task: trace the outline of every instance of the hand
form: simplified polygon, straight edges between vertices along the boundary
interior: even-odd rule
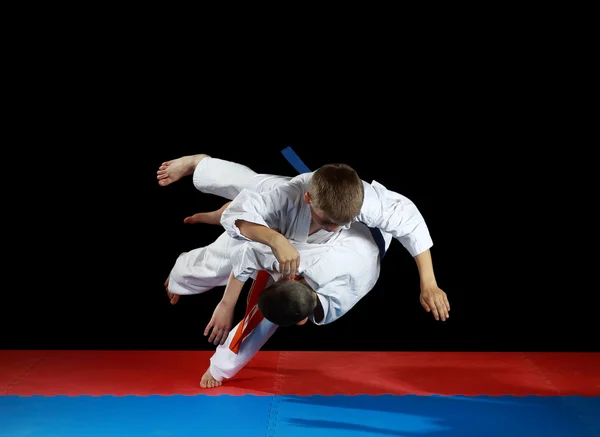
[[[226,301],[222,301],[216,306],[211,319],[204,332],[204,336],[208,335],[212,328],[208,341],[216,345],[218,344],[223,345],[228,336],[232,326],[234,311],[234,306]]]
[[[300,262],[300,256],[296,248],[284,237],[279,240],[277,244],[272,246],[273,253],[279,263],[279,270],[281,274],[291,280],[295,278]]]
[[[444,321],[449,317],[450,305],[448,301],[446,293],[437,286],[437,284],[421,285],[420,303],[427,312],[432,312],[435,319]]]

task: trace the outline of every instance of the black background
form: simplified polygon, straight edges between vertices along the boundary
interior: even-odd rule
[[[175,307],[168,304],[163,285],[178,253],[211,243],[221,231],[218,227],[183,225],[184,216],[220,207],[224,200],[196,192],[189,177],[167,187],[158,186],[155,172],[163,161],[200,152],[246,164],[257,172],[292,175],[296,173],[279,152],[290,144],[311,169],[332,161],[353,165],[365,181],[375,180],[413,200],[424,214],[434,241],[432,253],[438,284],[448,295],[452,309],[449,321],[437,322],[420,307],[418,274],[413,260],[399,243],[393,240],[376,287],[348,314],[331,325],[283,328],[265,345],[265,349],[307,350],[598,350],[596,290],[591,240],[594,227],[586,224],[587,210],[594,200],[585,192],[593,183],[584,169],[592,162],[591,151],[575,151],[577,131],[557,91],[549,93],[546,79],[525,68],[515,75],[458,62],[439,70],[416,66],[409,71],[379,68],[386,75],[315,73],[293,77],[262,70],[160,68],[148,57],[141,61],[120,59],[53,80],[33,81],[12,109],[19,135],[11,140],[13,157],[7,156],[4,197],[5,260],[1,348],[58,349],[213,349],[202,333],[224,288],[181,299]],[[243,315],[243,296],[236,310],[236,321]]]

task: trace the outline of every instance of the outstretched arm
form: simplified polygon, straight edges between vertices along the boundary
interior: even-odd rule
[[[208,341],[216,345],[224,343],[228,336],[232,326],[234,311],[236,305],[243,287],[244,283],[236,279],[232,271],[229,277],[222,299],[216,307],[212,317],[205,329],[204,334],[206,336],[210,335]]]
[[[420,286],[421,290],[420,301],[424,309],[428,312],[432,312],[435,319],[444,321],[449,317],[450,305],[446,293],[438,287],[434,272],[431,254],[429,249],[414,257],[417,265],[420,277]]]
[[[450,306],[445,292],[438,287],[434,273],[430,249],[433,244],[428,228],[422,215],[414,203],[403,195],[387,189],[376,181],[371,184],[365,184],[365,198],[359,219],[371,227],[378,228],[390,234],[400,242],[416,261],[420,278],[420,286],[421,290],[420,301],[425,311],[433,313],[435,319],[445,321],[449,316]]]

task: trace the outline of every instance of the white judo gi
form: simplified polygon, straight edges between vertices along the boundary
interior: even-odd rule
[[[308,225],[302,241],[290,241],[302,256],[298,272],[316,292],[324,311],[324,319],[318,324],[327,324],[336,320],[348,311],[373,288],[379,276],[380,267],[379,250],[368,228],[362,223],[355,221],[342,232],[333,233],[322,230],[308,237]],[[170,275],[169,290],[176,294],[197,294],[225,284],[231,271],[243,282],[260,270],[268,270],[274,280],[278,280],[277,262],[270,249],[265,245],[242,238],[231,238],[225,231],[217,240],[208,246],[190,251],[178,259]],[[279,187],[285,187],[296,178],[259,174],[242,165],[210,157],[202,160],[194,171],[193,180],[195,187],[201,192],[218,195],[230,199],[243,192],[247,197],[253,198],[254,193],[272,193]],[[211,359],[210,372],[216,380],[231,378],[240,371],[258,351],[278,327],[264,318],[244,339],[237,354],[230,350],[229,346],[239,324],[232,329],[225,343],[219,346]],[[293,224],[301,222],[293,219],[294,212],[293,203],[288,202],[284,209]],[[395,230],[398,237],[408,237],[401,241],[411,241],[410,232]],[[382,200],[395,196],[385,196],[385,191],[380,191],[379,201],[384,205],[390,204]],[[384,233],[387,250],[393,235]],[[403,222],[417,228],[409,218]],[[280,204],[289,200],[280,198]],[[408,206],[409,211],[414,215],[414,211]],[[308,217],[310,223],[310,211]]]
[[[169,291],[175,294],[186,295],[203,293],[217,286],[225,286],[232,270],[231,255],[237,247],[249,240],[232,239],[224,232],[214,242],[207,246],[195,249],[181,255],[176,261],[169,278]],[[194,185],[201,192],[216,195],[231,200],[244,190],[266,192],[289,181],[293,178],[288,177],[256,173],[244,165],[206,156],[197,166],[192,176]],[[332,233],[321,229],[303,241],[310,243],[322,243],[332,238]]]
[[[235,224],[236,220],[243,220],[263,225],[277,230],[289,240],[303,242],[307,241],[311,220],[310,206],[303,199],[305,192],[309,191],[310,181],[313,173],[305,173],[289,179],[287,183],[279,184],[270,190],[242,190],[222,214],[221,223],[231,237],[248,241]],[[361,222],[372,228],[380,228],[387,243],[390,235],[398,240],[413,257],[431,248],[433,244],[428,228],[422,215],[414,203],[407,197],[387,189],[381,184],[375,181],[370,184],[363,181],[364,191],[364,200],[360,213],[352,222]],[[342,232],[349,226],[344,226],[337,232]],[[330,239],[332,234],[328,233]]]

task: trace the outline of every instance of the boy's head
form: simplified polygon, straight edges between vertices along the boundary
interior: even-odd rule
[[[358,216],[362,207],[364,196],[364,189],[362,181],[354,169],[345,164],[328,164],[321,167],[313,173],[309,187],[309,191],[305,193],[304,200],[311,205],[312,215],[313,220],[327,230],[334,231],[349,223]]]
[[[284,327],[290,326],[295,324],[300,325],[304,324],[307,320],[308,316],[314,311],[317,305],[317,296],[313,289],[307,285],[303,281],[293,280],[279,280],[264,289],[261,293],[258,300],[258,308],[266,319],[277,325]]]

